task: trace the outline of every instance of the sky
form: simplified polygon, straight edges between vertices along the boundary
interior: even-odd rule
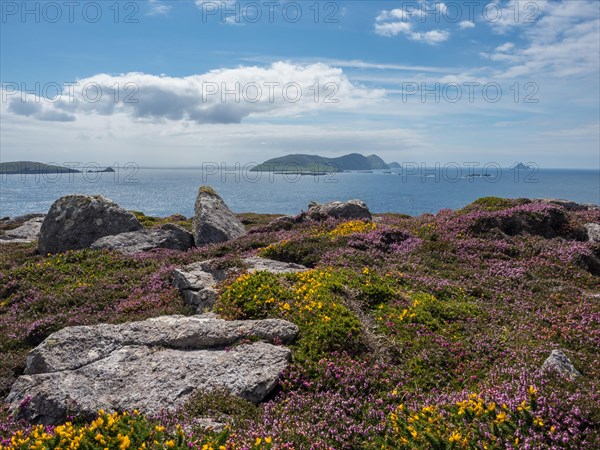
[[[308,153],[334,157],[353,152],[380,155],[384,160],[432,165],[459,162],[510,166],[520,161],[546,168],[600,168],[600,4],[597,0],[535,1],[227,1],[181,0],[27,2],[0,0],[0,94],[0,161],[29,160],[47,162],[111,165],[132,162],[145,167],[197,167],[205,163],[244,164],[292,153]]]

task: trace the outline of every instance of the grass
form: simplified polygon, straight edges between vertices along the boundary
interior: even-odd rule
[[[211,258],[221,267],[240,267],[240,258],[257,255],[308,265],[312,269],[301,274],[236,273],[221,285],[216,310],[226,318],[283,318],[299,325],[300,337],[292,346],[294,360],[281,377],[279,388],[262,404],[255,406],[221,391],[196,393],[182,410],[142,417],[134,413],[118,420],[127,425],[115,435],[101,432],[109,448],[233,448],[357,449],[560,448],[594,449],[600,446],[599,346],[600,305],[596,296],[600,280],[577,261],[597,250],[597,245],[576,240],[583,223],[600,220],[598,211],[559,211],[568,222],[554,229],[560,236],[548,239],[531,227],[549,224],[555,211],[528,201],[486,198],[459,210],[415,217],[391,214],[380,215],[375,222],[299,223],[278,231],[266,226],[275,216],[252,214],[238,215],[253,232],[237,240],[182,252],[165,251],[129,256],[108,252],[77,251],[50,257],[37,256],[34,245],[7,245],[0,261],[0,392],[3,396],[24,367],[27,352],[51,332],[68,325],[135,320],[163,314],[188,313],[170,284],[172,267]],[[56,430],[43,430],[10,420],[5,410],[0,421],[0,445],[33,449],[36,432],[50,435],[39,448],[50,448],[56,441]],[[564,350],[583,375],[575,381],[538,370],[555,347]],[[483,220],[501,224],[514,219],[531,222],[509,235],[489,230],[482,234],[474,226]],[[70,434],[83,436],[80,448],[99,446],[86,421],[74,422]],[[199,423],[206,416],[226,424],[224,431],[206,431]],[[147,227],[175,220],[137,215]]]

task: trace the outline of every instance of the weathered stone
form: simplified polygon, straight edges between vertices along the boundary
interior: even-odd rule
[[[371,220],[372,216],[366,204],[359,200],[349,200],[351,201],[343,202],[336,201],[322,204],[315,202],[310,202],[307,215],[310,219],[317,220],[324,220],[330,218],[349,220]]]
[[[17,216],[12,218],[8,217],[1,219],[6,221],[5,225],[13,225],[15,224],[20,225],[32,219],[41,218],[43,219],[46,215],[47,214],[39,213],[28,213],[28,214]]]
[[[198,314],[211,309],[218,296],[217,287],[218,283],[226,279],[231,269],[214,269],[213,259],[194,263],[179,269],[175,269],[173,273],[174,277],[174,286],[182,292],[185,304],[193,306]],[[260,271],[268,271],[274,273],[286,273],[304,271],[308,268],[297,264],[280,262],[258,257],[253,257],[242,260],[244,266],[249,272]]]
[[[292,323],[276,319],[249,321],[225,321],[208,316],[166,316],[126,324],[68,327],[53,334],[29,354],[25,373],[14,384],[7,400],[18,416],[35,423],[55,424],[65,419],[67,415],[93,416],[98,409],[113,410],[137,410],[152,415],[162,409],[173,409],[183,404],[195,390],[227,389],[233,394],[254,402],[260,402],[276,385],[280,374],[288,364],[290,353],[288,349],[267,342],[291,342],[297,336],[298,328]],[[263,340],[250,344],[242,344],[227,350],[228,346],[253,338]]]
[[[550,355],[545,361],[542,366],[543,371],[549,370],[550,371],[555,371],[561,374],[566,376],[571,379],[573,379],[581,375],[581,374],[573,365],[567,356],[560,350],[553,350]]]
[[[588,240],[594,242],[600,242],[600,224],[594,223],[588,223],[584,225],[584,227],[586,231]]]
[[[597,210],[599,206],[591,203],[577,203],[573,201],[561,199],[535,199],[534,202],[545,203],[563,207],[566,211],[576,211]]]
[[[242,236],[246,234],[246,230],[243,224],[227,206],[218,194],[210,187],[203,186],[199,190],[195,205],[195,214],[193,218],[192,224],[194,239],[197,246],[214,243],[224,242]]]
[[[38,238],[44,217],[35,217],[26,221],[19,227],[6,231],[4,235],[0,236],[0,241],[4,242],[21,243],[28,243],[33,242],[38,239]]]
[[[259,257],[252,257],[243,259],[243,262],[249,272],[264,271],[275,273],[285,273],[302,272],[308,270],[307,267],[298,264],[282,262]]]
[[[211,260],[191,264],[180,269],[175,269],[173,273],[174,277],[174,286],[182,292],[185,304],[194,307],[198,314],[211,309],[218,297],[218,293],[216,289],[217,284],[226,278],[228,271],[224,269],[215,269],[211,267]]]
[[[123,209],[113,202],[101,196],[75,195],[68,195],[57,200],[51,207],[42,225],[39,238],[38,249],[41,254],[54,253],[89,248],[94,242],[103,237],[133,231],[140,231],[143,227],[133,214]]]
[[[169,224],[157,229],[149,229],[123,233],[112,236],[106,236],[94,242],[91,246],[92,249],[103,249],[116,250],[128,254],[141,252],[159,248],[185,251],[193,246],[193,235],[186,230],[176,225]]]
[[[565,237],[570,237],[577,238],[580,233],[576,233],[572,236],[569,236],[567,225],[570,220],[565,210],[559,207],[550,207],[542,212],[534,212],[523,210],[516,210],[508,214],[503,211],[491,216],[479,218],[471,225],[470,230],[478,234],[481,234],[499,230],[503,233],[510,236],[525,234],[542,236],[546,238]]]

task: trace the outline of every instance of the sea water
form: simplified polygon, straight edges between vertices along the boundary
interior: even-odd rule
[[[260,173],[231,169],[218,170],[129,168],[112,173],[101,173],[0,175],[0,217],[14,216],[35,212],[46,212],[55,200],[66,194],[102,194],[127,209],[143,211],[146,215],[165,216],[178,213],[191,217],[199,185],[210,185],[218,192],[233,211],[240,212],[295,214],[306,208],[310,201],[323,201],[358,199],[365,201],[373,213],[392,212],[414,215],[433,213],[445,208],[458,209],[483,196],[542,198],[561,198],[583,203],[600,203],[600,172],[596,170],[577,170],[547,169],[524,171],[505,169],[487,172],[469,171],[464,168],[437,168],[413,170],[375,171],[370,173],[346,172],[317,176],[307,175]]]

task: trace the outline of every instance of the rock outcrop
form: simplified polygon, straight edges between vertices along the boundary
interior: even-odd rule
[[[550,355],[545,361],[542,366],[542,371],[554,371],[566,376],[571,379],[575,379],[577,377],[581,375],[581,374],[574,366],[568,357],[560,350],[553,350]]]
[[[233,394],[253,402],[260,402],[276,385],[290,358],[290,349],[270,343],[288,343],[294,341],[299,329],[292,323],[277,319],[242,321],[223,321],[210,314],[202,316],[166,316],[126,324],[67,327],[53,334],[29,354],[25,373],[14,384],[7,400],[16,415],[33,423],[58,424],[69,415],[93,416],[99,408],[110,411],[137,409],[146,414],[154,414],[163,409],[173,409],[183,404],[190,395],[197,390],[227,389]],[[249,339],[261,341],[248,344]]]
[[[133,214],[120,207],[115,203],[101,196],[77,195],[68,195],[57,200],[51,207],[42,224],[38,244],[38,249],[41,254],[58,253],[70,250],[76,250],[88,248],[96,241],[103,237],[128,232],[141,230],[143,227]]]
[[[532,201],[536,202],[549,204],[563,207],[566,211],[577,211],[598,210],[598,205],[590,203],[578,203],[573,201],[561,199],[535,199]]]
[[[218,283],[226,279],[232,269],[227,269],[215,268],[214,260],[207,260],[194,263],[179,269],[174,269],[174,286],[182,292],[185,304],[193,306],[198,314],[211,309],[218,296],[217,287]],[[243,259],[244,268],[250,272],[259,271],[268,271],[274,273],[285,273],[305,271],[307,268],[301,265],[276,261],[258,257]]]
[[[586,231],[587,237],[588,240],[594,242],[600,242],[600,224],[594,223],[588,223],[584,225],[584,227]]]
[[[524,234],[535,235],[541,236],[546,238],[565,237],[570,237],[566,226],[570,220],[565,210],[557,206],[549,206],[539,205],[543,209],[537,210],[531,210],[515,208],[512,210],[507,210],[492,214],[476,219],[469,229],[478,234],[487,233],[494,230],[499,230],[507,235],[512,236]],[[573,237],[578,237],[579,233],[575,233]]]
[[[324,220],[330,218],[349,220],[371,220],[372,216],[366,204],[359,200],[349,200],[351,201],[343,202],[335,201],[321,204],[316,202],[310,202],[307,214],[308,218],[315,220]]]
[[[123,233],[113,236],[106,236],[94,242],[91,246],[92,249],[104,249],[115,250],[128,254],[137,253],[154,249],[160,248],[185,251],[192,247],[194,242],[192,234],[186,230],[174,224],[167,224],[157,229],[149,229]]]
[[[246,234],[246,230],[243,224],[227,206],[218,194],[211,187],[203,186],[199,190],[195,205],[195,213],[192,224],[194,239],[197,246],[223,242],[242,236]]]
[[[45,218],[43,217],[35,217],[26,221],[19,227],[6,231],[4,235],[0,236],[0,243],[4,242],[19,243],[30,243],[36,241],[38,238],[42,224]]]

